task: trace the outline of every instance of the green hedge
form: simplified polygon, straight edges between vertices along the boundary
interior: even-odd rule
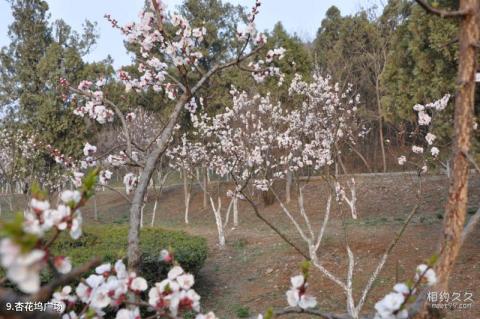
[[[203,265],[207,255],[207,244],[205,239],[201,237],[188,235],[185,232],[168,230],[157,228],[142,228],[140,242],[141,240],[142,259],[141,274],[150,282],[154,282],[164,278],[168,270],[169,266],[160,262],[159,256],[162,249],[168,249],[173,251],[177,262],[187,271],[196,274]],[[67,235],[63,236],[57,240],[52,248],[52,253],[60,255],[66,255],[71,257],[73,265],[77,266],[90,260],[96,256],[101,257],[106,262],[114,262],[119,259],[127,257],[128,229],[126,226],[121,226],[104,225],[100,226],[90,226],[84,227],[84,234],[77,240],[72,240]]]

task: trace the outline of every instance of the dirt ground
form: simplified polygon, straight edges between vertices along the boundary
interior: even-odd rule
[[[221,318],[235,318],[264,311],[269,307],[279,308],[287,306],[285,292],[288,288],[290,276],[297,274],[302,258],[254,215],[252,208],[245,202],[240,202],[240,225],[235,229],[229,228],[226,247],[221,249],[217,244],[217,234],[212,211],[209,207],[203,209],[203,197],[199,188],[194,186],[190,212],[190,225],[184,224],[184,212],[182,186],[166,188],[159,201],[154,225],[174,229],[180,229],[206,237],[209,244],[209,256],[197,279],[197,289],[202,296],[204,309],[213,310]],[[319,253],[325,267],[343,279],[347,275],[346,262],[344,226],[348,234],[348,240],[355,257],[354,289],[357,298],[380,258],[414,205],[417,178],[409,175],[392,175],[388,176],[366,176],[356,177],[358,204],[358,220],[352,220],[344,205],[343,210],[337,205],[333,204],[331,220]],[[374,285],[369,300],[364,308],[364,313],[372,313],[374,303],[391,290],[396,280],[405,281],[413,277],[416,265],[425,262],[435,251],[441,234],[443,213],[449,180],[442,176],[431,176],[422,180],[422,204]],[[480,230],[478,226],[465,243],[451,281],[450,296],[459,292],[463,299],[471,293],[473,302],[468,302],[467,309],[449,311],[448,318],[475,319],[480,318]],[[312,267],[309,291],[316,296],[321,310],[345,313],[345,297],[341,290]],[[118,194],[106,192],[98,196],[97,203],[101,223],[126,223],[128,219],[128,206]],[[307,212],[314,224],[314,229],[318,231],[324,216],[327,195],[326,186],[322,181],[312,181],[306,186],[304,194]],[[286,234],[301,247],[305,248],[294,228],[277,203],[266,207],[258,201],[262,214]],[[469,213],[474,213],[480,200],[480,177],[474,176],[470,179]],[[144,224],[150,224],[153,205],[153,195],[145,208]],[[83,210],[88,222],[92,222],[93,215],[91,206]],[[288,206],[296,212],[296,197]],[[227,206],[227,199],[223,198],[222,208]],[[229,185],[222,185],[222,190],[226,191]]]

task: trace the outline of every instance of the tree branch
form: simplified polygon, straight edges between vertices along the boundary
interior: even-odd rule
[[[443,18],[446,17],[450,18],[451,17],[462,17],[470,13],[471,10],[457,10],[453,11],[438,9],[431,6],[427,1],[423,0],[415,0],[415,2],[419,5],[426,11],[429,13],[439,16]]]
[[[132,203],[130,199],[124,194],[117,190],[113,187],[110,186],[106,184],[99,184],[99,186],[104,187],[116,193],[121,196],[130,204]]]
[[[360,300],[357,306],[357,311],[360,312],[373,285],[373,284],[383,268],[388,258],[392,251],[399,241],[408,225],[409,225],[411,220],[418,210],[419,206],[418,202],[413,208],[397,234],[388,247],[381,259],[375,270],[372,274],[366,286],[365,287]]]
[[[310,260],[310,257],[304,252],[284,234],[269,221],[261,214],[260,213],[256,205],[243,191],[239,192],[242,194],[252,207],[254,210],[256,216],[260,219],[271,229],[276,233],[288,244],[292,247],[302,256],[307,260]]]
[[[42,287],[39,292],[35,294],[32,298],[32,300],[37,301],[48,301],[55,290],[60,287],[79,279],[81,275],[87,272],[91,269],[97,266],[101,263],[101,259],[97,257],[86,263],[74,269],[70,272],[57,278],[52,281],[47,285]]]
[[[132,146],[131,141],[130,134],[125,118],[123,114],[119,108],[115,103],[104,97],[101,99],[108,105],[113,108],[116,114],[120,119],[125,136],[127,145],[127,152],[130,156],[132,152]],[[93,94],[86,91],[80,90],[73,87],[68,88],[73,92],[78,94],[92,98],[94,97]]]

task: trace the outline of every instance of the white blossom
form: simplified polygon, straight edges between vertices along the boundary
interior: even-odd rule
[[[429,132],[429,133],[426,134],[425,139],[429,145],[432,145],[436,138],[437,137],[433,134]]]
[[[291,282],[292,286],[286,293],[287,301],[290,307],[299,307],[303,309],[314,308],[317,304],[316,298],[312,296],[305,293],[306,285],[305,279],[303,275],[298,275],[291,278]]]
[[[425,279],[428,286],[433,286],[437,281],[437,277],[435,271],[424,264],[420,264],[422,265],[417,266],[415,280],[419,280],[422,275],[423,275],[423,279]]]
[[[85,156],[90,156],[95,153],[96,153],[97,149],[96,146],[92,145],[88,143],[86,143],[84,147],[83,152]]]
[[[72,203],[75,205],[79,203],[82,197],[80,192],[75,190],[73,191],[69,190],[65,190],[67,191],[63,191],[60,195],[60,199],[66,204],[68,204]]]
[[[38,291],[40,287],[40,273],[46,262],[45,257],[46,255],[44,251],[39,249],[34,249],[26,253],[22,253],[20,247],[8,238],[6,238],[1,240],[0,245],[0,255],[2,266],[7,269],[6,275],[8,279],[15,283],[22,292],[27,293],[34,293]]]
[[[405,310],[399,311],[401,307],[405,300],[405,296],[401,293],[392,292],[388,294],[381,300],[375,304],[376,315],[375,318],[378,319],[405,319],[408,317],[408,313]],[[396,314],[394,313],[399,312]]]
[[[424,150],[423,147],[418,146],[414,145],[413,147],[412,145],[412,151],[416,154],[423,154]]]

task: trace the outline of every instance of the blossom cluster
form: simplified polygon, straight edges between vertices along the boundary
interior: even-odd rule
[[[188,140],[186,134],[184,133],[181,138],[181,141],[176,145],[168,149],[166,153],[167,157],[170,159],[169,163],[170,167],[177,170],[181,170],[188,175],[193,176],[196,167],[201,167],[203,163],[207,162],[208,156],[206,150],[202,143],[198,142],[192,142]]]
[[[247,24],[245,28],[238,27],[237,32],[237,37],[240,41],[245,42],[252,38],[255,38],[255,44],[266,44],[266,39],[263,33],[259,33],[258,35],[255,26],[255,19],[259,12],[259,9],[261,5],[261,1],[257,0],[247,17]]]
[[[124,186],[125,184],[126,193],[129,194],[135,189],[138,183],[138,176],[132,173],[128,173],[124,176],[123,180]]]
[[[192,288],[194,281],[193,275],[187,273],[179,266],[175,266],[169,271],[167,279],[157,283],[148,290],[148,284],[146,280],[133,272],[128,272],[122,260],[118,260],[114,265],[107,263],[96,267],[95,272],[84,280],[74,289],[70,286],[66,286],[54,294],[52,302],[62,303],[65,313],[63,318],[70,319],[82,317],[83,313],[77,313],[75,309],[88,309],[99,318],[103,317],[110,308],[115,310],[117,319],[130,318],[141,318],[140,311],[140,306],[145,307],[150,312],[154,312],[161,316],[168,316],[172,318],[181,318],[183,313],[187,311],[194,311],[198,314],[195,318],[216,318],[212,312],[207,315],[200,314],[200,297]],[[148,291],[148,301],[141,301],[141,296]],[[138,300],[135,307],[128,307],[130,300]]]
[[[51,146],[45,144],[35,135],[17,127],[1,126],[0,131],[0,183],[8,185],[12,187],[14,183],[23,187],[27,184],[30,184],[32,180],[37,180],[50,189],[54,190],[58,190],[62,184],[66,181],[65,177],[56,170],[50,170],[38,169],[40,164],[46,153],[50,153]]]
[[[376,309],[375,319],[404,319],[408,318],[408,311],[405,307],[411,296],[417,293],[417,288],[418,284],[424,283],[428,286],[433,286],[437,281],[437,279],[435,271],[425,264],[422,264],[417,267],[415,277],[415,284],[397,283],[393,288],[393,292],[389,293],[382,299],[375,304],[375,311]]]
[[[75,159],[71,157],[67,157],[63,154],[57,149],[47,145],[47,149],[56,162],[58,164],[62,165],[66,172],[65,176],[70,176],[70,178],[75,187],[80,187],[84,176],[87,170],[98,166],[97,158],[95,156],[97,151],[97,147],[87,142],[84,146],[83,151],[83,157],[79,159]],[[99,176],[99,183],[102,185],[106,185],[111,178],[113,174],[110,170],[106,169],[100,171]]]
[[[177,85],[167,81],[169,64],[185,72],[194,68],[203,56],[200,46],[206,34],[205,26],[193,27],[187,19],[176,13],[169,15],[163,3],[159,2],[139,13],[139,21],[126,24],[119,28],[125,36],[128,43],[138,45],[142,59],[138,66],[140,77],[136,78],[124,70],[119,71],[119,77],[124,84],[127,92],[133,90],[140,92],[150,88],[157,92],[164,91],[170,99],[175,99],[177,95]],[[171,25],[174,29],[167,33],[164,27],[165,24]],[[107,16],[114,27],[118,27],[118,22]]]
[[[274,102],[271,96],[251,95],[232,88],[232,107],[226,107],[225,111],[212,117],[204,113],[190,114],[195,131],[191,139],[182,138],[182,145],[176,148],[176,162],[184,165],[206,165],[220,176],[233,175],[240,186],[250,180],[259,190],[267,190],[276,178],[284,178],[288,172],[298,172],[308,170],[319,170],[334,163],[334,145],[346,140],[353,141],[358,97],[353,95],[350,88],[341,93],[338,84],[332,84],[329,77],[322,77],[316,73],[311,83],[304,82],[298,74],[292,82],[289,91],[292,99],[300,99],[299,108],[292,110],[287,108],[278,102]],[[188,163],[179,159],[188,157]]]
[[[108,108],[105,104],[104,97],[104,93],[100,90],[105,82],[100,80],[94,84],[90,81],[85,80],[80,82],[78,86],[78,90],[82,92],[82,96],[87,98],[83,106],[78,106],[72,113],[81,117],[87,116],[95,120],[100,124],[104,124],[108,122],[112,122],[114,118],[114,112]]]
[[[261,83],[265,81],[266,78],[271,76],[278,77],[278,86],[282,86],[284,79],[284,75],[279,68],[275,66],[271,63],[275,60],[280,60],[284,58],[285,48],[277,48],[268,51],[264,59],[259,59],[255,61],[251,61],[248,66],[252,72],[252,76],[257,83]],[[252,39],[254,39],[254,45],[259,46],[266,45],[267,39],[264,33],[257,33],[255,26],[255,19],[259,11],[259,7],[261,6],[261,2],[257,0],[251,11],[247,17],[247,24],[244,29],[238,28],[237,33],[237,37],[240,42],[247,42]]]
[[[422,128],[421,133],[421,139],[420,143],[417,142],[418,145],[412,145],[411,151],[415,154],[421,156],[423,160],[421,167],[421,172],[426,172],[428,168],[427,169],[426,157],[429,156],[434,159],[438,158],[440,151],[438,147],[434,145],[435,140],[437,140],[437,136],[431,132],[433,118],[436,112],[439,112],[444,110],[448,104],[451,95],[447,94],[445,96],[438,100],[425,105],[417,104],[412,108],[417,114],[417,119],[418,125]],[[407,163],[407,158],[405,155],[401,155],[397,160],[399,165],[403,165]]]
[[[78,191],[72,191],[66,190],[61,193],[59,197],[61,202],[55,209],[50,207],[49,201],[34,198],[31,200],[29,209],[25,212],[24,229],[27,233],[33,234],[41,237],[42,236],[53,228],[56,228],[61,231],[68,230],[73,239],[78,239],[81,234],[82,215],[79,210],[75,209],[81,199],[81,193]]]
[[[42,194],[38,193],[31,199],[29,207],[25,212],[20,224],[13,224],[6,228],[8,233],[11,229],[13,236],[1,239],[0,244],[0,258],[1,264],[6,270],[6,277],[17,285],[20,290],[26,293],[33,293],[38,291],[40,287],[40,273],[49,260],[59,273],[68,273],[72,267],[68,257],[58,256],[51,256],[48,247],[41,248],[41,240],[49,231],[54,230],[58,232],[67,231],[73,239],[78,239],[82,233],[82,214],[78,208],[81,203],[83,196],[79,191],[73,191],[65,190],[59,195],[61,203],[55,208],[51,207],[49,203]]]

